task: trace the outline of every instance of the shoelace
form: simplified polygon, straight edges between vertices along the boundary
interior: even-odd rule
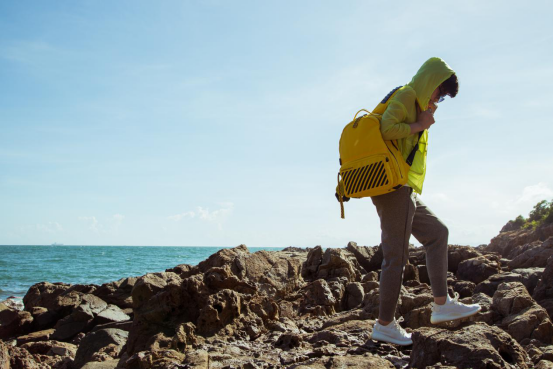
[[[398,330],[399,330],[400,333],[404,336],[408,333],[401,327],[397,321],[397,320],[394,319],[393,324],[394,324],[394,328]]]
[[[449,300],[449,302],[455,305],[460,305],[463,304],[458,301],[459,297],[459,293],[455,292],[454,293],[454,298]]]

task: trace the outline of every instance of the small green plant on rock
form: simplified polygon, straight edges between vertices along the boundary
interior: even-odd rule
[[[523,228],[526,229],[533,229],[544,224],[553,224],[553,201],[541,200],[543,201],[538,202],[530,212],[528,218],[524,218],[521,214],[515,220],[511,220],[502,228],[501,232],[516,230]]]

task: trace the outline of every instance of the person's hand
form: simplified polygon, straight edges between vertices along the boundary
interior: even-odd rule
[[[430,108],[420,113],[418,117],[418,122],[420,125],[422,129],[420,130],[428,129],[431,125],[435,123],[434,117],[433,114],[433,109]]]

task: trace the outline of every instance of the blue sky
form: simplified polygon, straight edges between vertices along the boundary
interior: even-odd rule
[[[248,1],[116,1],[0,2],[0,205],[0,244],[168,245],[211,246],[345,246],[350,239],[364,245],[378,245],[380,238],[379,220],[369,198],[346,203],[346,220],[341,220],[334,192],[338,162],[338,142],[342,129],[359,108],[373,108],[390,89],[408,82],[423,62],[431,56],[443,57],[457,73],[460,81],[459,96],[441,103],[429,133],[428,171],[422,198],[449,227],[451,244],[476,245],[489,242],[509,219],[528,214],[538,200],[553,198],[550,115],[553,49],[552,2],[463,1],[457,4],[441,1],[416,2]]]

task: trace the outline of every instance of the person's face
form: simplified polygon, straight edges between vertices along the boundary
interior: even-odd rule
[[[430,98],[429,105],[431,104],[435,105],[439,102],[441,95],[441,90],[439,85],[434,91],[431,96]]]

